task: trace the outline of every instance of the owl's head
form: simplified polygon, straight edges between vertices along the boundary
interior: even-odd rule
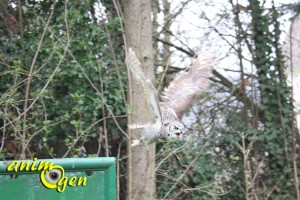
[[[166,123],[163,125],[165,130],[165,134],[167,139],[179,139],[179,140],[183,139],[184,129],[184,125],[182,123],[178,122],[173,122],[171,123]]]

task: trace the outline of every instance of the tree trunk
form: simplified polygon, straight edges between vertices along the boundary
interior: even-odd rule
[[[124,0],[123,3],[124,25],[125,37],[127,48],[132,47],[139,59],[143,64],[145,73],[147,78],[151,78],[153,81],[154,75],[153,58],[152,35],[151,8],[151,1],[145,0]],[[132,139],[139,139],[141,136],[139,130],[129,130],[129,137],[127,145],[128,149],[127,198],[129,200],[133,199],[140,200],[146,199],[147,200],[155,199],[155,144],[132,147],[131,146]],[[148,110],[143,90],[138,81],[137,81],[129,74],[129,93],[128,97],[131,110],[128,120],[129,124],[137,123],[141,124],[148,123],[151,119],[149,115],[147,115]]]

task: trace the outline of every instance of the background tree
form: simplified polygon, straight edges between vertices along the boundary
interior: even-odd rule
[[[144,67],[144,70],[146,77],[154,81],[153,52],[151,12],[151,2],[146,0],[142,1],[138,0],[123,1],[124,27],[126,49],[127,48],[131,47],[137,54]],[[141,139],[141,133],[137,130],[129,130],[129,136],[127,146],[128,150],[127,199],[155,199],[155,144],[152,144],[135,147],[131,147],[132,139]],[[152,119],[149,110],[146,98],[143,91],[144,91],[139,81],[133,78],[130,74],[128,68],[128,77],[129,91],[128,100],[131,112],[128,117],[128,123],[132,124],[136,123],[141,124],[149,123]]]

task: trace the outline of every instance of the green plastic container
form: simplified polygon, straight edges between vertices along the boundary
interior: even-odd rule
[[[0,199],[3,200],[69,200],[116,200],[116,160],[112,157],[104,157],[102,158],[75,158],[36,160],[34,163],[34,160],[21,160],[16,163],[16,161],[0,161]],[[37,171],[40,162],[44,163],[47,161],[49,163],[53,161],[53,166],[62,166],[64,173],[64,177],[65,182],[60,182],[65,184],[66,187],[59,193],[56,188],[52,189],[44,186],[40,178],[41,171]],[[20,169],[21,162],[23,162],[24,167],[21,172]],[[9,166],[14,169],[12,172],[7,170]],[[80,177],[83,181],[77,186]],[[25,171],[27,163],[29,171]],[[16,168],[18,172],[14,172]],[[61,184],[58,188],[62,188]]]

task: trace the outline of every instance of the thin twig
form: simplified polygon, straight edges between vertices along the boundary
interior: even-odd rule
[[[20,157],[20,159],[25,159],[26,155],[25,156],[25,151],[26,147],[24,146],[26,142],[25,143],[26,137],[26,133],[27,127],[26,129],[27,121],[27,113],[29,93],[30,85],[34,68],[36,61],[42,46],[45,35],[47,31],[52,17],[54,12],[56,2],[54,2],[46,24],[37,48],[36,52],[32,61],[28,75],[28,78],[27,83],[25,87],[24,104],[24,107],[23,126],[23,131],[21,139],[22,149]]]
[[[109,156],[108,143],[107,128],[106,124],[107,125],[105,117],[106,115],[105,111],[105,107],[102,106],[102,116],[104,120],[103,121],[103,129],[104,133],[105,147],[105,154],[107,158]],[[100,83],[100,91],[104,96],[103,80],[102,81],[101,67],[99,63],[98,64],[99,79]]]

